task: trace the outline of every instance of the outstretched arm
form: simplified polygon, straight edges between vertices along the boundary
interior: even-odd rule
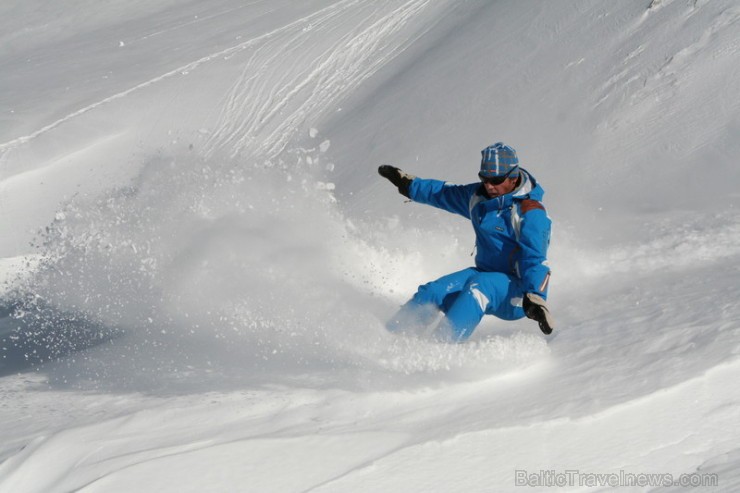
[[[462,185],[451,185],[439,180],[427,179],[422,179],[406,173],[395,167],[388,165],[383,165],[378,168],[379,174],[390,181],[398,188],[400,193],[414,201],[433,206],[451,212],[459,214],[469,219],[470,215],[469,207],[470,199],[480,184]]]

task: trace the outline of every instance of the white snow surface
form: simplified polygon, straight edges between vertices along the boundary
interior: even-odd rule
[[[3,0],[0,17],[0,492],[465,491],[739,491],[740,487],[740,167],[740,6],[735,0],[554,1],[350,0],[97,0]],[[498,140],[510,144],[546,190],[545,203],[553,220],[551,308],[558,324],[553,336],[543,336],[533,321],[504,322],[488,317],[466,344],[450,345],[388,334],[382,324],[422,283],[471,264],[472,231],[464,219],[405,201],[375,170],[390,162],[413,174],[461,183],[475,181],[480,149]]]

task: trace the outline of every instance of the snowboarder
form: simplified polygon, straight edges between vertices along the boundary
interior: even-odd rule
[[[441,311],[444,315],[434,330],[435,336],[445,341],[462,342],[470,336],[486,313],[505,320],[517,320],[526,316],[537,321],[543,333],[550,334],[555,326],[546,304],[550,271],[547,260],[551,222],[541,201],[544,191],[529,172],[521,168],[514,149],[500,142],[483,149],[478,182],[465,185],[452,185],[438,180],[418,178],[390,165],[381,165],[377,172],[396,186],[401,194],[414,201],[459,214],[472,221],[476,237],[475,265],[420,286],[415,294],[388,323],[388,329],[395,332],[430,328]]]

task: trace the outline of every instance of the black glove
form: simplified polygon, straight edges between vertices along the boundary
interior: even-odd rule
[[[378,173],[389,181],[398,188],[398,192],[410,199],[409,188],[411,183],[416,177],[400,170],[399,168],[387,164],[385,165],[381,165],[378,169]]]
[[[534,293],[526,293],[523,299],[523,308],[527,317],[536,321],[537,321],[541,330],[545,334],[550,334],[554,328],[554,321],[551,316],[547,307],[546,302],[542,297]]]

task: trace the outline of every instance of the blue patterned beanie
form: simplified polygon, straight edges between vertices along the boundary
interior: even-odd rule
[[[519,163],[515,150],[511,147],[500,142],[487,147],[481,151],[482,157],[479,177],[498,177],[507,175],[510,177],[516,177],[520,174],[518,169]]]

